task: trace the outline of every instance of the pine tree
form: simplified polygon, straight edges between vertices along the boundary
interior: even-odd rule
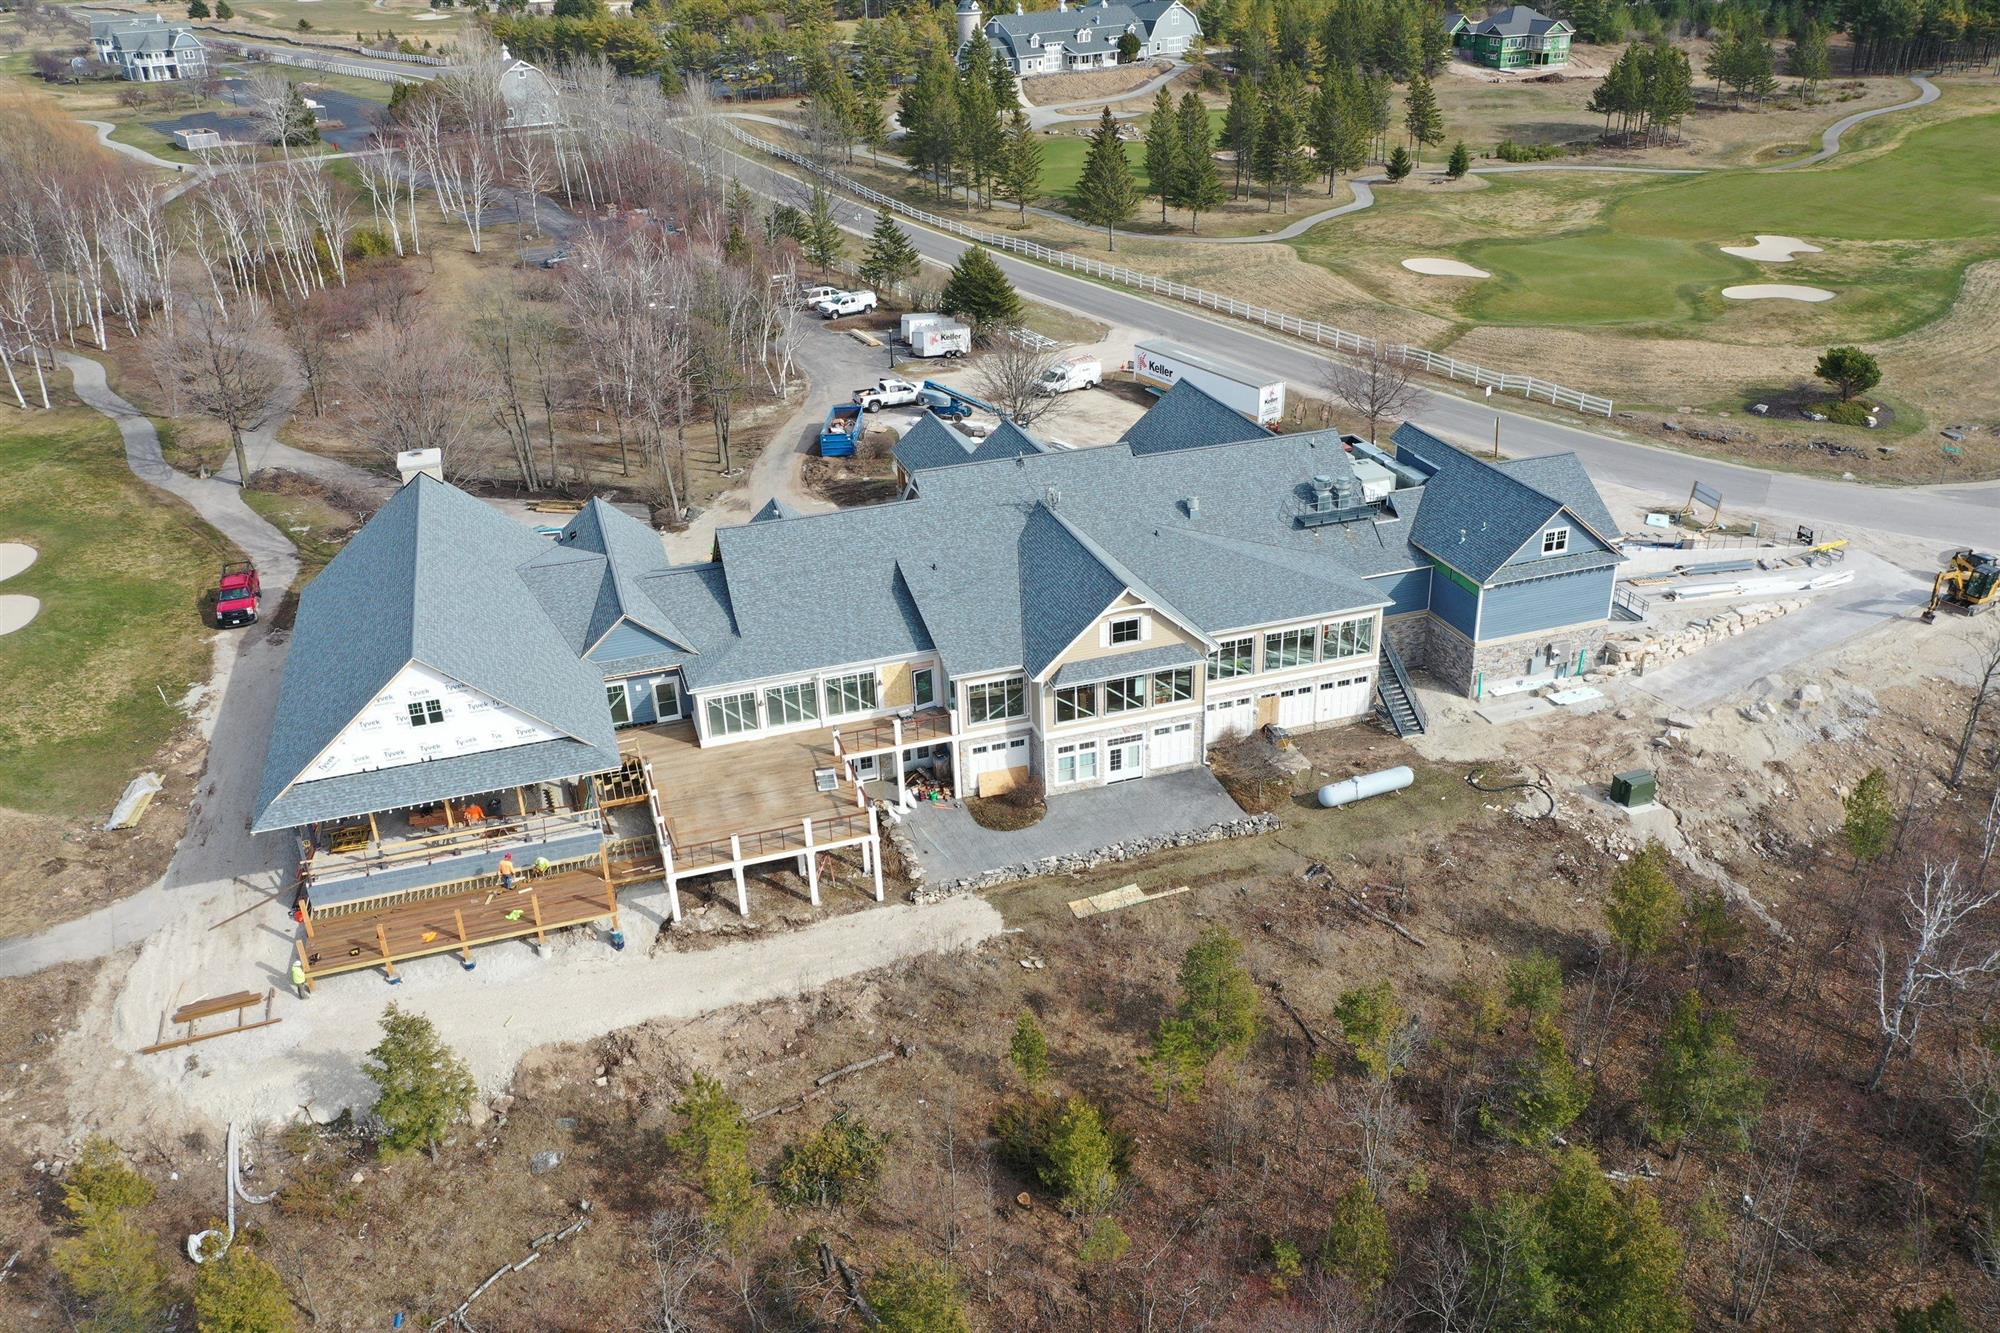
[[[1463,178],[1470,171],[1471,162],[1470,153],[1464,141],[1460,140],[1455,143],[1448,159],[1446,170],[1447,178],[1455,181]]]
[[[1148,1063],[1157,1084],[1170,1099],[1174,1090],[1193,1096],[1203,1085],[1207,1071],[1219,1058],[1241,1056],[1255,1039],[1260,1023],[1260,1002],[1256,986],[1240,962],[1242,944],[1224,928],[1214,926],[1203,932],[1185,956],[1180,972],[1180,999],[1173,1014],[1162,1022]]]
[[[1115,227],[1130,218],[1137,206],[1139,195],[1132,168],[1108,105],[1102,112],[1098,128],[1092,133],[1075,199],[1078,216],[1091,225],[1105,227],[1108,249],[1115,249]]]
[[[863,1292],[883,1333],[972,1333],[973,1326],[960,1291],[957,1274],[947,1263],[923,1257],[905,1256],[881,1265],[863,1284]]]
[[[921,259],[909,237],[894,220],[893,216],[885,209],[878,212],[878,221],[859,272],[863,280],[878,291],[892,291],[920,272]]]
[[[1332,1220],[1319,1252],[1320,1267],[1347,1280],[1363,1298],[1370,1295],[1384,1283],[1393,1265],[1393,1244],[1385,1210],[1365,1180],[1356,1179],[1336,1198]]]
[[[991,74],[992,54],[983,32],[977,34],[962,54],[963,68],[957,86],[959,163],[964,173],[969,196],[974,193],[984,195],[987,183],[996,174],[1004,135],[995,100]]]
[[[833,215],[831,195],[821,186],[814,184],[809,207],[804,217],[800,239],[801,249],[820,272],[830,271],[841,255],[844,245],[844,237]]]
[[[956,91],[957,71],[947,55],[935,51],[919,70],[916,78],[899,96],[899,118],[905,129],[904,151],[912,171],[931,180],[934,198],[940,199],[958,156],[959,106]]]
[[[1173,96],[1168,87],[1162,86],[1157,93],[1148,122],[1144,143],[1145,167],[1148,174],[1148,192],[1160,200],[1162,225],[1167,222],[1168,208],[1179,192],[1178,176],[1181,169],[1181,150],[1178,119]]]
[[[1243,193],[1245,175],[1254,158],[1263,120],[1261,100],[1255,86],[1246,80],[1239,80],[1232,88],[1231,98],[1225,117],[1223,134],[1225,143],[1235,156],[1235,179],[1233,194],[1240,197]]]
[[[1414,168],[1415,163],[1408,149],[1399,143],[1391,152],[1385,164],[1385,173],[1389,182],[1396,183],[1406,178]]]
[[[209,1257],[197,1272],[193,1301],[198,1333],[294,1333],[298,1323],[281,1275],[239,1238],[222,1255]]]
[[[1068,1098],[1051,1121],[1042,1148],[1045,1161],[1041,1173],[1043,1184],[1055,1192],[1063,1207],[1076,1216],[1090,1216],[1109,1210],[1120,1180],[1116,1146],[1095,1105],[1081,1098]]]
[[[1176,115],[1180,154],[1175,203],[1189,212],[1191,233],[1197,229],[1199,213],[1218,207],[1225,197],[1214,158],[1212,130],[1207,109],[1195,92],[1183,94]]]
[[[1310,178],[1312,167],[1305,153],[1304,125],[1294,108],[1294,99],[1280,94],[1271,99],[1259,139],[1255,161],[1257,177],[1265,184],[1267,195],[1267,211],[1276,197],[1283,196],[1287,212],[1292,192]]]
[[[1363,75],[1360,90],[1360,103],[1365,123],[1370,127],[1373,155],[1379,155],[1386,149],[1387,133],[1392,121],[1392,85],[1388,78],[1377,72],[1368,72]]]
[[[1545,1148],[1573,1122],[1589,1104],[1590,1091],[1569,1054],[1560,1030],[1552,1019],[1538,1019],[1531,1029],[1531,1049],[1513,1063],[1491,1103],[1480,1110],[1481,1125],[1489,1132],[1525,1147]]]
[[[1896,820],[1894,807],[1889,798],[1886,774],[1879,767],[1869,770],[1845,800],[1843,833],[1848,849],[1858,865],[1878,860],[1888,851]]]
[[[1023,312],[1022,303],[1011,283],[987,251],[979,246],[970,246],[962,255],[950,276],[940,298],[940,311],[964,319],[978,327],[989,328],[1018,324]]]
[[[1664,946],[1682,911],[1681,896],[1670,874],[1671,857],[1658,839],[1651,839],[1642,850],[1620,866],[1606,895],[1605,912],[1613,936],[1628,959],[1647,958]]]
[[[1392,985],[1386,980],[1372,986],[1352,988],[1342,993],[1336,1001],[1334,1016],[1357,1062],[1377,1080],[1389,1079],[1402,1071],[1396,1060],[1399,1041],[1408,1017],[1395,998]]]
[[[1308,122],[1307,137],[1314,151],[1317,165],[1326,180],[1328,195],[1332,194],[1337,183],[1344,131],[1340,84],[1330,75],[1323,79],[1315,95]]]
[[[1801,81],[1808,99],[1813,95],[1818,84],[1828,78],[1830,73],[1829,37],[1825,26],[1816,19],[1809,22],[1793,44],[1789,59],[1789,72]]]
[[[1680,127],[1686,116],[1693,113],[1696,105],[1692,69],[1687,53],[1678,47],[1664,46],[1655,49],[1652,74],[1648,89],[1648,114],[1651,125],[1663,135],[1666,127],[1673,126],[1678,141]]]
[[[1000,197],[1016,204],[1023,220],[1029,203],[1039,197],[1044,155],[1043,145],[1018,104],[1011,113],[996,190]]]
[[[465,1116],[477,1095],[477,1087],[467,1064],[443,1042],[429,1018],[404,1012],[392,1002],[381,1016],[382,1039],[369,1053],[362,1070],[379,1090],[372,1112],[383,1126],[381,1146],[385,1156],[422,1148],[433,1155],[452,1124]]]
[[[1019,1018],[1009,1048],[1009,1058],[1029,1093],[1036,1092],[1047,1079],[1050,1069],[1047,1041],[1042,1028],[1032,1013],[1024,1011]]]
[[[1442,115],[1429,79],[1419,71],[1411,78],[1406,98],[1405,123],[1415,155],[1419,161],[1422,148],[1442,143],[1444,136],[1444,125]]]
[[[233,9],[226,0],[217,0],[215,7],[215,17],[221,20],[228,20],[234,17]]]
[[[1660,1040],[1658,1056],[1642,1092],[1649,1134],[1677,1152],[1684,1143],[1736,1152],[1747,1146],[1750,1129],[1762,1107],[1765,1088],[1736,1044],[1732,1017],[1726,1011],[1705,1010],[1700,993],[1689,990],[1678,1003]]]
[[[187,14],[190,19],[205,19],[211,17],[211,12],[204,0],[190,0],[187,10]]]
[[[128,1216],[131,1210],[145,1206],[155,1196],[151,1183],[126,1166],[114,1145],[100,1137],[89,1140],[64,1182],[63,1200],[75,1233],[55,1243],[50,1261],[92,1316],[85,1328],[110,1330],[158,1328],[169,1303],[168,1277],[153,1240]]]
[[[683,1128],[668,1140],[668,1147],[708,1200],[706,1218],[733,1253],[742,1254],[763,1228],[769,1209],[757,1187],[749,1157],[747,1124],[740,1107],[717,1079],[698,1072],[672,1111],[684,1118]]]

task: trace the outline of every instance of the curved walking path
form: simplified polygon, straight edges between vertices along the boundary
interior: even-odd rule
[[[1127,92],[1045,105],[1027,103],[1025,92],[1020,90],[1018,94],[1032,128],[1041,129],[1053,124],[1095,119],[1096,115],[1059,115],[1083,107],[1100,107],[1106,104],[1149,96],[1185,70],[1186,63],[1175,60],[1166,72]],[[1122,113],[1127,117],[1144,113]]]
[[[1766,171],[1784,171],[1817,164],[1830,159],[1839,151],[1841,139],[1847,130],[1862,122],[1881,116],[1927,105],[1939,99],[1941,91],[1929,78],[1911,75],[1911,82],[1919,89],[1919,95],[1911,101],[1854,113],[1838,121],[1822,134],[1822,149],[1808,157],[1762,169]]]

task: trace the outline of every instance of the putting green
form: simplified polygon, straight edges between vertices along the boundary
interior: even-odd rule
[[[1722,317],[1714,294],[1724,283],[1753,281],[1761,266],[1720,253],[1719,246],[1762,231],[1807,237],[1825,253],[1801,255],[1789,268],[1843,294],[1841,319],[1852,322],[1855,336],[1887,337],[1939,317],[1949,306],[1965,263],[2000,252],[2000,159],[1990,149],[2000,138],[2000,115],[1961,118],[1920,130],[1886,153],[1842,165],[1789,173],[1736,171],[1617,189],[1597,225],[1545,237],[1481,241],[1462,247],[1459,256],[1497,276],[1466,296],[1459,307],[1469,316],[1491,324],[1653,324]]]

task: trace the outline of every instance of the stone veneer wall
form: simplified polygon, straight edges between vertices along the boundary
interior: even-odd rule
[[[1590,626],[1518,636],[1495,644],[1480,643],[1473,652],[1472,670],[1496,680],[1514,679],[1530,674],[1530,661],[1545,647],[1553,647],[1552,661],[1566,670],[1575,664],[1580,651],[1585,654],[1583,671],[1594,670],[1608,627],[1602,622]],[[1465,688],[1470,689],[1472,683],[1469,679]]]
[[[902,858],[906,874],[914,884],[908,898],[915,903],[927,903],[1013,881],[1047,875],[1075,873],[1118,862],[1140,858],[1164,850],[1198,845],[1274,831],[1281,826],[1275,814],[1256,814],[1192,830],[1117,843],[1091,851],[1054,856],[1003,867],[974,876],[933,884],[926,883],[907,835],[900,825],[886,825],[885,833]]]

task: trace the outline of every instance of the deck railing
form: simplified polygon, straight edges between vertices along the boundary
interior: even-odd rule
[[[901,745],[911,745],[947,739],[956,731],[951,713],[942,707],[928,707],[907,718],[883,718],[855,726],[836,728],[840,752],[849,757],[889,748],[897,744],[895,722],[901,721]]]
[[[785,826],[674,847],[675,874],[683,875],[712,866],[720,866],[807,850],[805,819]],[[870,826],[866,810],[812,819],[812,844],[815,848],[867,835]]]
[[[387,839],[354,852],[335,853],[319,848],[309,850],[300,868],[306,882],[329,881],[436,862],[474,852],[504,849],[509,846],[545,842],[564,835],[602,830],[602,812],[590,810],[503,820],[489,820],[422,837]]]

